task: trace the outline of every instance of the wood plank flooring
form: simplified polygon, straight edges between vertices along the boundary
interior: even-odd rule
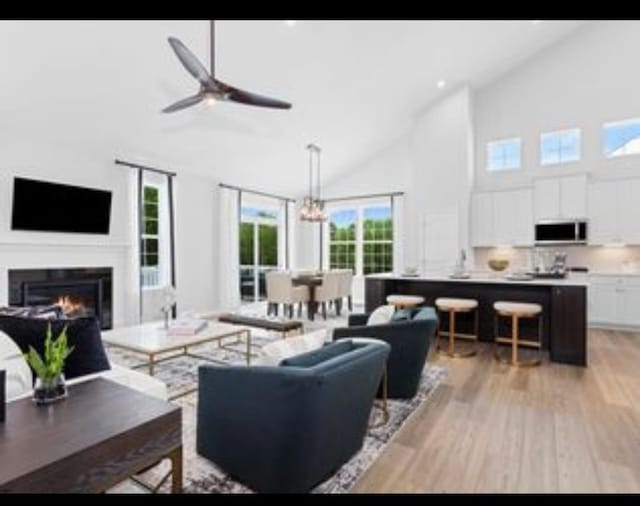
[[[433,354],[428,361],[448,368],[448,376],[432,396],[405,424],[382,454],[354,486],[353,492],[378,493],[474,492],[479,493],[524,492],[558,493],[569,492],[640,492],[640,333],[635,333],[590,329],[588,341],[588,369],[551,363],[547,359],[540,367],[518,369],[494,362],[490,345],[483,345],[476,358],[454,359]]]

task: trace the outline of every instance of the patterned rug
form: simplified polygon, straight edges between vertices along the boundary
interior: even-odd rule
[[[423,374],[417,395],[409,400],[389,400],[388,407],[390,416],[388,421],[384,426],[370,430],[365,438],[363,448],[332,477],[314,489],[312,493],[344,493],[349,491],[356,481],[380,454],[388,443],[416,408],[428,399],[446,375],[446,369],[438,366],[429,366]],[[198,455],[195,450],[197,393],[193,392],[171,401],[182,407],[183,421],[184,480],[186,493],[253,493],[250,489],[233,480],[208,460]],[[171,396],[197,385],[197,366],[208,361],[194,359],[190,357],[180,357],[159,363],[156,367],[156,376],[167,384]],[[196,352],[213,356],[217,359],[231,363],[242,363],[241,355],[219,348],[216,344],[200,347]],[[140,363],[139,357],[108,347],[108,353],[112,361],[129,366]],[[168,461],[164,461],[140,477],[148,483],[156,483],[169,469]],[[129,480],[111,491],[121,493],[133,493],[145,490]],[[259,346],[273,339],[273,336],[253,336],[253,344]],[[372,425],[381,412],[375,407],[372,411]],[[169,483],[161,487],[160,492],[169,492]],[[243,349],[240,343],[237,348]]]

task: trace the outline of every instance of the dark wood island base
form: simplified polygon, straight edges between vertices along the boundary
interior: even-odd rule
[[[554,362],[583,366],[587,365],[586,341],[587,337],[587,285],[583,283],[571,283],[567,281],[544,282],[540,280],[521,282],[491,279],[485,280],[467,280],[396,277],[384,275],[366,277],[365,283],[365,310],[369,312],[381,305],[386,304],[386,296],[394,294],[419,295],[425,297],[426,305],[435,306],[435,299],[439,297],[472,298],[478,300],[479,310],[479,341],[493,342],[494,332],[494,314],[493,303],[499,300],[536,303],[543,307],[543,349],[548,349],[550,360]]]

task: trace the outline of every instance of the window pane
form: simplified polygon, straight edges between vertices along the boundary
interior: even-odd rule
[[[637,154],[640,154],[640,119],[634,119],[621,122],[611,123],[603,125],[603,153],[608,158]]]
[[[147,235],[158,235],[158,222],[157,220],[149,219],[145,219],[144,222],[144,233]]]
[[[277,212],[269,209],[266,209],[249,206],[241,206],[241,215],[244,217],[258,217],[272,219],[277,219]]]
[[[259,265],[272,266],[278,266],[278,245],[277,226],[273,225],[260,224],[258,229],[259,237]]]
[[[141,255],[141,260],[142,266],[158,266],[158,255],[156,254],[152,254],[146,253]]]
[[[569,130],[545,133],[541,134],[540,149],[541,165],[548,165],[564,163],[576,161],[580,159],[580,129]]]
[[[352,241],[356,239],[356,233],[357,209],[346,209],[331,213],[329,218],[330,234],[330,241],[339,240],[344,241],[348,240]]]
[[[144,206],[144,216],[145,218],[149,218],[158,219],[158,205],[156,204],[145,203]]]
[[[391,206],[389,205],[384,205],[382,206],[368,207],[364,209],[363,215],[364,221],[363,226],[364,230],[364,234],[363,238],[365,241],[370,240],[391,240],[393,223],[392,225]]]
[[[355,242],[348,242],[346,243],[333,243],[329,245],[329,262],[330,268],[335,269],[350,268],[355,270]]]
[[[144,202],[154,203],[158,204],[158,189],[155,187],[150,186],[146,186],[144,187],[143,198]]]
[[[497,171],[516,169],[520,168],[521,142],[520,138],[513,138],[504,140],[489,142],[487,145],[487,170],[492,172]]]
[[[240,223],[239,237],[240,265],[247,265],[254,266],[254,225],[250,223]]]
[[[144,253],[152,253],[156,255],[158,254],[158,239],[143,238],[141,242],[142,243],[141,250]]]

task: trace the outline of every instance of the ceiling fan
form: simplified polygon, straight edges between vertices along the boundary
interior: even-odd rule
[[[215,23],[212,19],[210,26],[211,40],[211,69],[210,74],[206,69],[187,47],[178,39],[174,37],[168,37],[169,43],[184,67],[200,83],[200,89],[197,94],[178,101],[163,109],[162,112],[167,113],[174,112],[197,104],[204,100],[208,105],[213,105],[217,101],[230,101],[248,105],[271,108],[291,109],[290,103],[252,93],[231,86],[215,78]]]

